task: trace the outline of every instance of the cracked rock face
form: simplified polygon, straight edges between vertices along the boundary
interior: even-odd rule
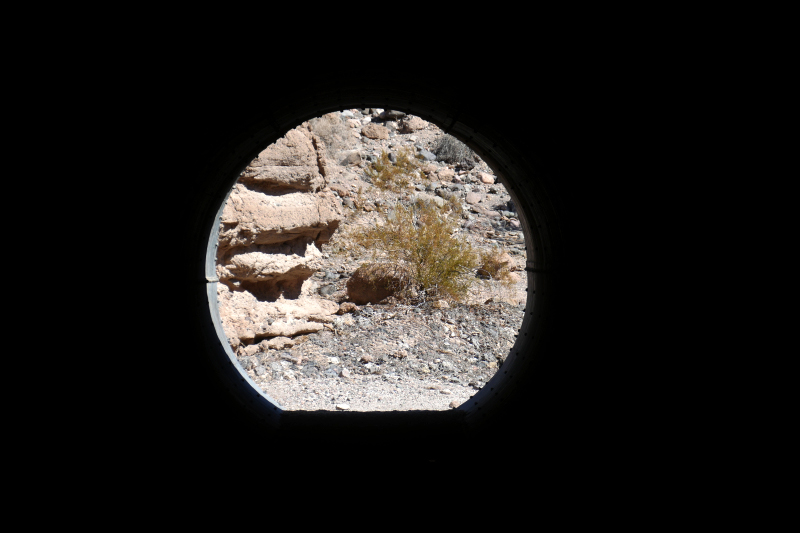
[[[217,253],[218,301],[222,325],[233,347],[275,337],[289,337],[321,330],[326,316],[335,314],[339,308],[336,303],[313,296],[313,281],[309,279],[321,266],[322,254],[319,247],[329,241],[342,219],[341,203],[326,186],[328,167],[324,144],[306,123],[290,131],[282,138],[259,154],[244,171],[231,193],[222,213]]]

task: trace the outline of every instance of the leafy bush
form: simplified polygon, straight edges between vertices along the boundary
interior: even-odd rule
[[[467,146],[454,137],[445,134],[437,140],[431,151],[437,156],[437,160],[443,161],[448,163],[457,164],[471,163],[476,159],[476,154]]]
[[[427,177],[421,168],[421,156],[417,155],[413,148],[405,147],[398,151],[395,164],[391,162],[387,151],[382,151],[378,161],[371,163],[365,170],[366,175],[370,177],[374,185],[382,189],[387,189],[395,191],[405,188],[415,180]]]
[[[329,157],[334,158],[337,152],[354,147],[357,142],[352,133],[352,129],[348,127],[340,115],[336,113],[330,113],[318,118],[311,119],[309,123],[311,130],[319,136],[325,144]]]
[[[370,251],[374,259],[387,263],[400,263],[409,271],[411,282],[421,299],[448,299],[460,302],[466,297],[471,286],[475,282],[474,270],[480,260],[467,240],[456,236],[458,229],[458,218],[429,202],[418,202],[407,207],[399,204],[383,212],[379,224],[361,229],[354,236],[355,242]]]

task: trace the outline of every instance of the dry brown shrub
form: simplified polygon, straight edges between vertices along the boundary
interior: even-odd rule
[[[475,280],[474,268],[478,265],[479,258],[463,235],[457,235],[459,230],[458,217],[444,209],[438,209],[434,203],[418,202],[409,206],[398,204],[382,212],[380,221],[377,225],[361,228],[352,236],[353,240],[382,262],[403,264],[410,273],[411,281],[417,290],[418,297],[422,299],[447,299],[462,302]]]

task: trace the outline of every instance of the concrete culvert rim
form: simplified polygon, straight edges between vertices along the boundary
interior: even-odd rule
[[[548,212],[533,198],[530,182],[537,177],[516,163],[514,156],[495,132],[483,130],[465,114],[461,118],[438,110],[442,106],[393,98],[320,98],[314,103],[294,108],[279,120],[273,117],[259,123],[239,136],[226,152],[215,158],[216,166],[209,169],[214,187],[207,195],[208,205],[206,225],[208,231],[201,283],[205,305],[201,313],[205,331],[207,361],[226,389],[253,423],[267,433],[308,435],[326,429],[344,438],[377,431],[407,435],[416,432],[420,438],[427,434],[463,435],[477,430],[505,407],[518,381],[531,372],[536,360],[536,346],[544,327],[542,317],[546,315],[547,273],[553,266],[549,259]],[[523,321],[516,341],[501,369],[469,400],[452,411],[420,412],[285,412],[244,373],[228,343],[217,312],[216,246],[218,241],[218,220],[233,186],[244,169],[262,150],[305,121],[326,113],[354,108],[379,108],[396,110],[423,118],[464,143],[486,162],[505,185],[516,206],[525,240],[528,261],[526,267],[528,292]]]

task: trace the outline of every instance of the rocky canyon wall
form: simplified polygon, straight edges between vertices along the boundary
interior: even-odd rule
[[[327,243],[338,227],[342,218],[341,202],[327,187],[326,177],[332,164],[328,161],[324,142],[304,123],[264,150],[244,171],[231,193],[221,216],[217,256],[218,296],[220,316],[226,334],[233,348],[239,351],[259,351],[289,343],[292,336],[319,331],[338,309],[337,303],[317,297],[310,277],[320,268],[322,258],[321,245]]]

